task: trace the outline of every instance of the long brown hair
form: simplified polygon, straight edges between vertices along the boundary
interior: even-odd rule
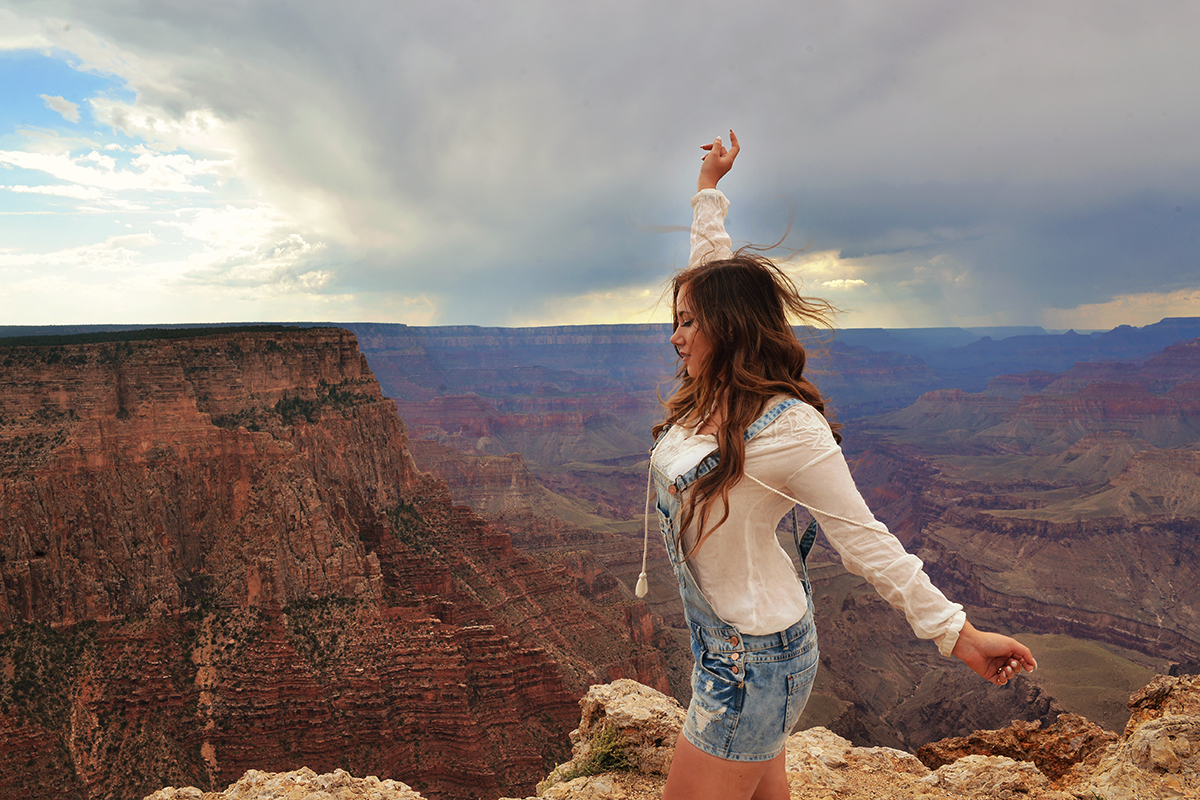
[[[774,262],[749,248],[742,248],[730,258],[711,261],[676,274],[672,281],[673,329],[679,327],[678,298],[685,286],[695,323],[707,338],[712,350],[694,379],[681,361],[677,369],[678,390],[665,402],[667,419],[653,428],[655,438],[669,425],[683,424],[700,427],[717,408],[724,412],[716,433],[720,458],[718,465],[695,483],[675,536],[681,537],[699,509],[699,534],[696,544],[684,557],[689,559],[729,516],[728,493],[743,477],[745,460],[744,431],[762,414],[769,399],[780,394],[799,398],[827,416],[824,401],[816,386],[803,375],[807,356],[789,321],[789,316],[803,324],[831,329],[835,308],[823,300],[801,297],[794,283]],[[718,496],[724,505],[724,514],[710,529],[708,525],[711,509]],[[836,441],[840,442],[840,425],[830,421]]]

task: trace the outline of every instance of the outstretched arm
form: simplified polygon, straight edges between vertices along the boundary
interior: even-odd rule
[[[730,130],[731,143],[729,149],[724,146],[720,137],[701,147],[708,152],[704,156],[697,184],[698,190],[691,203],[694,211],[691,233],[691,251],[689,259],[689,269],[715,259],[729,258],[732,254],[731,241],[724,227],[724,220],[729,204],[727,199],[716,187],[718,182],[731,168],[739,150],[736,134]]]
[[[1022,669],[1031,673],[1036,667],[1036,661],[1028,648],[1010,637],[995,633],[978,631],[968,620],[960,632],[952,653],[976,673],[994,684],[1003,686]]]
[[[730,145],[727,149],[723,144],[720,137],[716,137],[712,143],[702,145],[702,149],[708,151],[703,158],[700,173],[697,184],[697,192],[706,189],[715,189],[720,179],[729,172],[740,150],[737,137],[731,128],[729,132],[730,138]]]

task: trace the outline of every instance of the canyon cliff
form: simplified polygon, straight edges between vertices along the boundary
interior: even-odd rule
[[[526,790],[562,756],[578,696],[591,684],[627,675],[669,691],[664,658],[651,643],[658,631],[646,608],[616,587],[585,597],[588,565],[532,557],[514,549],[509,532],[452,503],[445,483],[417,470],[407,448],[406,429],[347,330],[313,329],[143,332],[89,342],[70,337],[47,344],[0,346],[0,575],[0,795],[31,797],[138,797],[168,783],[223,787],[249,768],[344,768],[360,774],[401,775],[430,798],[489,797]]]
[[[1200,578],[1197,563],[1200,529],[1200,339],[1177,343],[1145,362],[1084,364],[1058,375],[1012,376],[995,380],[988,393],[936,392],[908,408],[866,422],[877,442],[871,456],[879,488],[888,485],[887,501],[905,517],[903,535],[915,544],[935,575],[959,588],[962,601],[988,608],[992,618],[1038,632],[1065,633],[1112,644],[1175,663],[1177,672],[1200,669]],[[1013,386],[1023,386],[1021,399],[1011,399]]]

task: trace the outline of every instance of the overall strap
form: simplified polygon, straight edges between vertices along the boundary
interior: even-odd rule
[[[792,521],[792,531],[796,547],[802,561],[806,561],[807,557],[815,543],[815,540],[818,528],[815,518],[811,519],[803,534],[799,534],[797,516],[795,507],[794,506],[791,513]]]
[[[818,526],[815,518],[811,519],[802,536],[798,532],[796,508],[794,505],[791,513],[793,538],[800,557],[800,571],[805,588],[809,595],[812,596],[812,588],[807,569],[807,557],[815,542]]]
[[[804,401],[797,398],[789,397],[767,408],[744,432],[744,441],[748,443],[784,412],[788,409]]]

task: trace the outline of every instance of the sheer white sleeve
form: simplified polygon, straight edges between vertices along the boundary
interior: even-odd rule
[[[725,230],[724,221],[730,203],[722,191],[715,189],[706,189],[697,193],[691,201],[694,213],[691,231],[691,250],[688,268],[713,260],[727,258],[732,255],[731,240]]]
[[[805,437],[806,462],[791,474],[787,486],[815,516],[827,538],[838,552],[848,570],[867,579],[885,600],[904,613],[915,634],[920,638],[935,640],[942,655],[950,655],[966,619],[962,606],[951,602],[929,580],[918,557],[905,551],[898,539],[874,517],[855,485],[843,455],[823,421],[817,421],[823,431],[807,431],[813,438]]]

